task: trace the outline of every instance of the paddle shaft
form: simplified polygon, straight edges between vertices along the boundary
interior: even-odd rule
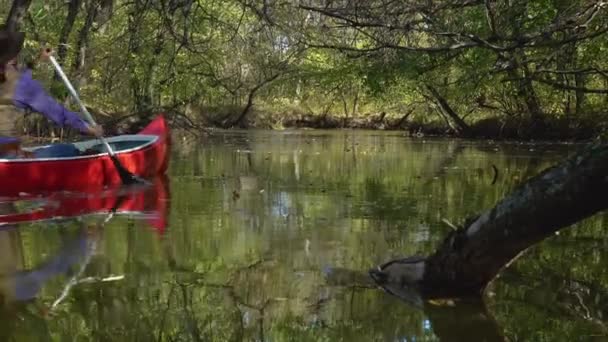
[[[146,183],[144,180],[136,176],[127,170],[118,159],[113,150],[104,137],[100,136],[99,138],[106,149],[121,179],[124,184],[131,184]],[[52,54],[49,58],[55,69],[60,76],[72,96],[80,107],[86,118],[91,125],[96,125],[94,119],[83,104],[74,88],[63,71],[61,67]]]
[[[77,103],[84,114],[86,118],[91,125],[96,125],[95,121],[80,99],[78,94],[69,80],[63,71],[61,67],[54,57],[55,56],[48,56],[55,69],[60,76],[67,88],[71,95]],[[106,148],[108,152],[111,156],[115,155],[113,150],[104,137],[99,137],[99,138]]]

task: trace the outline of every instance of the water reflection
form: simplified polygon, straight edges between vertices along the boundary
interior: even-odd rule
[[[123,215],[153,215],[150,219],[151,224],[161,230],[165,230],[166,222],[166,216],[165,212],[168,205],[168,181],[165,175],[151,180],[150,184],[134,185],[108,189],[101,192],[58,192],[45,195],[26,195],[18,197],[8,197],[0,198],[0,227],[31,222],[54,221],[90,215],[114,214]]]
[[[9,270],[2,268],[2,292],[3,302],[5,306],[9,306],[16,302],[22,302],[32,300],[37,298],[40,291],[44,284],[54,277],[67,274],[72,268],[82,262],[86,266],[87,262],[95,251],[98,240],[97,224],[86,227],[81,227],[74,236],[71,236],[64,241],[59,248],[56,254],[52,255],[42,263],[30,269],[21,269],[13,268]],[[4,235],[0,236],[1,240],[9,239],[14,244],[17,231],[4,231]],[[12,250],[4,256],[9,260],[15,260],[20,257],[16,250]],[[60,300],[54,302],[51,308],[55,307],[59,304]],[[78,277],[81,273],[81,271],[74,274]]]
[[[78,220],[13,221],[13,228],[3,230],[0,262],[9,278],[25,272],[52,272],[35,292],[36,299],[24,301],[12,299],[2,312],[0,330],[8,340],[52,339],[57,340],[160,341],[347,341],[576,340],[605,336],[605,295],[608,281],[605,214],[588,220],[529,250],[492,284],[486,301],[435,302],[429,303],[402,295],[397,298],[376,288],[367,275],[368,268],[400,256],[428,254],[451,228],[445,222],[460,224],[465,218],[492,205],[521,181],[573,151],[570,146],[476,143],[463,141],[413,140],[396,133],[336,131],[232,132],[215,133],[202,142],[176,140],[170,175],[171,191],[170,212],[161,191],[121,201],[107,198],[74,213]],[[87,265],[67,296],[50,310],[82,265]],[[19,203],[17,214],[32,213],[45,202]],[[116,214],[104,224],[104,217],[116,206]],[[163,219],[153,220],[155,211],[168,213]],[[50,205],[48,211],[58,213],[62,206]],[[84,247],[95,241],[94,253]],[[148,215],[131,215],[142,210]]]
[[[258,317],[260,323],[249,331],[249,338],[308,340],[328,339],[371,340],[494,340],[539,338],[531,331],[540,331],[547,339],[579,338],[586,325],[583,318],[574,324],[563,324],[561,329],[545,329],[540,320],[531,322],[528,316],[532,311],[515,303],[501,300],[507,291],[523,288],[502,278],[494,284],[489,302],[464,302],[412,305],[412,300],[404,302],[378,291],[367,283],[364,270],[395,257],[429,253],[451,228],[447,223],[461,225],[465,218],[493,205],[516,185],[575,150],[576,146],[537,144],[509,144],[407,139],[397,133],[341,132],[230,132],[213,136],[184,159],[179,159],[172,165],[184,198],[198,198],[196,205],[177,198],[185,214],[184,228],[174,227],[188,238],[180,240],[179,245],[193,252],[184,252],[182,259],[219,260],[229,265],[216,264],[208,275],[247,298],[248,317]],[[599,238],[605,216],[600,216],[582,223],[562,235],[590,234]],[[551,260],[525,257],[511,267],[538,264],[554,267]],[[547,321],[570,321],[562,316],[540,315]],[[571,268],[591,270],[590,263],[568,264]],[[539,246],[550,253],[554,238]],[[206,197],[196,196],[190,188],[206,192]],[[518,318],[508,316],[512,310],[520,312]],[[255,335],[254,329],[262,330],[265,336]],[[231,306],[215,303],[226,309]],[[513,324],[504,324],[513,318]]]
[[[114,274],[102,264],[107,263],[109,241],[107,231],[118,222],[126,220],[132,228],[139,222],[151,228],[151,232],[161,237],[166,228],[169,192],[167,178],[154,179],[150,185],[112,189],[99,193],[55,193],[42,197],[3,198],[0,219],[0,312],[1,318],[0,323],[0,340],[17,340],[24,337],[52,339],[47,322],[64,313],[77,301],[84,285],[89,288],[123,280],[126,274]]]

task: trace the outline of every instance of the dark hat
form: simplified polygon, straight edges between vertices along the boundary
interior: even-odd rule
[[[18,55],[23,46],[25,36],[23,32],[19,32],[11,31],[6,30],[4,26],[0,26],[0,65],[3,65]]]

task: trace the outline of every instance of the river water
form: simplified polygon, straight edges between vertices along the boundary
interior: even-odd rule
[[[598,214],[529,249],[492,283],[482,303],[431,302],[413,306],[374,287],[365,275],[367,270],[394,257],[431,253],[451,228],[492,205],[521,182],[577,150],[576,146],[561,145],[477,142],[406,137],[400,132],[335,131],[300,130],[296,131],[241,131],[215,132],[201,139],[176,139],[168,180],[159,180],[154,187],[111,205],[114,215],[83,208],[77,218],[6,225],[0,230],[1,313],[0,340],[31,341],[432,341],[519,340],[523,341],[602,340],[607,338],[608,290],[606,215]]]

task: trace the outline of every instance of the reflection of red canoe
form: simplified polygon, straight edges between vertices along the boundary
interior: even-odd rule
[[[0,215],[0,225],[10,225],[29,222],[63,219],[96,214],[100,215],[112,213],[119,215],[130,215],[144,219],[161,233],[164,231],[166,225],[169,196],[169,190],[167,178],[163,175],[152,180],[152,184],[113,188],[99,192],[95,191],[89,192],[58,192],[45,196],[34,196],[15,198],[8,198],[0,199],[0,207],[5,210]]]
[[[72,157],[25,159],[0,159],[0,194],[4,196],[12,196],[22,193],[43,193],[59,191],[88,191],[121,184],[120,178],[108,154],[103,150],[99,140],[91,140],[74,143],[76,147],[82,151],[88,151],[87,155]],[[107,139],[114,149],[119,160],[129,171],[141,177],[149,178],[164,173],[167,168],[169,136],[169,130],[163,116],[159,115],[145,128],[137,134],[116,136]]]

